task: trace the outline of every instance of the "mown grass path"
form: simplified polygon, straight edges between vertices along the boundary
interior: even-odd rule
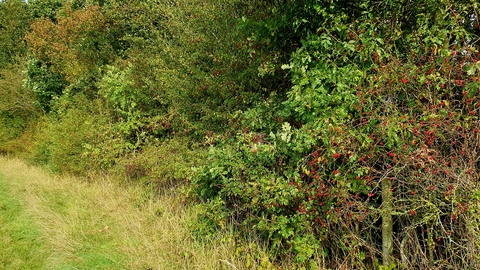
[[[223,269],[222,261],[235,261],[235,250],[231,243],[221,241],[205,243],[194,242],[191,238],[188,224],[194,220],[195,212],[182,206],[174,195],[153,198],[152,194],[146,191],[141,186],[121,185],[106,178],[100,178],[87,181],[78,178],[53,176],[38,168],[32,167],[19,160],[0,157],[0,269]]]
[[[99,193],[106,192],[105,188],[82,182],[77,179],[54,177],[36,168],[30,167],[18,160],[9,160],[2,158],[0,162],[0,216],[1,222],[0,249],[0,262],[1,269],[126,269],[129,263],[127,254],[119,248],[118,238],[111,233],[107,224],[117,222],[106,215],[112,211]]]
[[[11,188],[4,176],[0,175],[0,269],[41,269],[44,265],[45,261],[49,254],[44,244],[40,238],[40,233],[35,223],[32,218],[25,210],[24,206],[19,199],[15,198],[12,194]]]

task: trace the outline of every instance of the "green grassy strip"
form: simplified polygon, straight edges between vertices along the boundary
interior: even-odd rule
[[[117,248],[122,244],[116,235],[111,233],[109,228],[104,225],[115,223],[110,217],[104,216],[102,219],[100,213],[107,211],[101,206],[94,203],[98,201],[92,194],[92,187],[79,185],[81,189],[74,189],[78,186],[72,183],[72,188],[77,192],[63,188],[46,190],[41,191],[42,206],[44,209],[55,222],[50,222],[43,217],[44,225],[50,233],[49,240],[55,248],[56,252],[52,254],[52,268],[59,269],[125,269],[126,256]]]
[[[8,178],[0,174],[0,270],[52,269],[126,269],[122,262],[125,262],[125,256],[117,248],[118,243],[113,235],[96,230],[102,225],[94,223],[95,218],[92,213],[97,209],[89,202],[95,200],[86,194],[74,194],[70,190],[60,189],[53,191],[46,186],[37,185],[37,194],[28,194],[23,192],[30,181],[23,182],[22,179]],[[40,204],[33,206],[26,196],[38,196]],[[28,209],[36,206],[37,212],[30,213]],[[11,185],[9,181],[17,181]]]
[[[41,240],[39,231],[31,217],[25,210],[22,202],[14,197],[11,191],[10,186],[4,176],[0,175],[0,269],[44,269],[46,260],[49,255],[49,251],[44,245]]]

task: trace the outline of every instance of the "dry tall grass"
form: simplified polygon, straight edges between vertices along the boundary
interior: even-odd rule
[[[182,205],[173,193],[154,198],[140,186],[126,185],[122,186],[106,177],[98,177],[87,180],[72,177],[54,176],[41,169],[29,166],[19,160],[0,157],[0,173],[11,182],[12,193],[25,203],[26,207],[38,225],[46,246],[51,248],[51,254],[46,263],[48,269],[71,268],[98,269],[245,269],[245,263],[235,255],[236,248],[228,234],[218,235],[216,239],[201,243],[192,239],[188,225],[195,220],[195,211]]]

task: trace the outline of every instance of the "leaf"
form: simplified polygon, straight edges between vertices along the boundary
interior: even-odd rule
[[[466,67],[466,69],[467,75],[471,76],[475,74],[477,69],[476,65],[470,65]]]

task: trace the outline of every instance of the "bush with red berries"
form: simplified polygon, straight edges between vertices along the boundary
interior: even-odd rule
[[[291,258],[297,264],[312,268],[344,266],[351,269],[370,268],[380,265],[405,269],[420,268],[474,268],[480,266],[479,250],[480,192],[478,184],[480,164],[479,112],[480,108],[480,56],[478,50],[478,17],[473,13],[475,6],[467,3],[433,2],[404,7],[389,1],[379,10],[380,3],[366,0],[351,10],[339,3],[324,4],[317,1],[306,1],[307,5],[294,6],[303,10],[299,14],[316,16],[296,20],[296,33],[305,33],[298,48],[283,69],[289,71],[292,85],[285,97],[274,95],[264,103],[244,113],[244,128],[233,138],[212,148],[209,165],[200,169],[195,176],[196,190],[205,203],[221,200],[223,206],[222,217],[247,233],[255,233],[263,237],[277,259]],[[390,262],[382,261],[382,242],[389,237],[393,245]],[[391,217],[391,234],[382,237],[382,223],[387,217]]]

